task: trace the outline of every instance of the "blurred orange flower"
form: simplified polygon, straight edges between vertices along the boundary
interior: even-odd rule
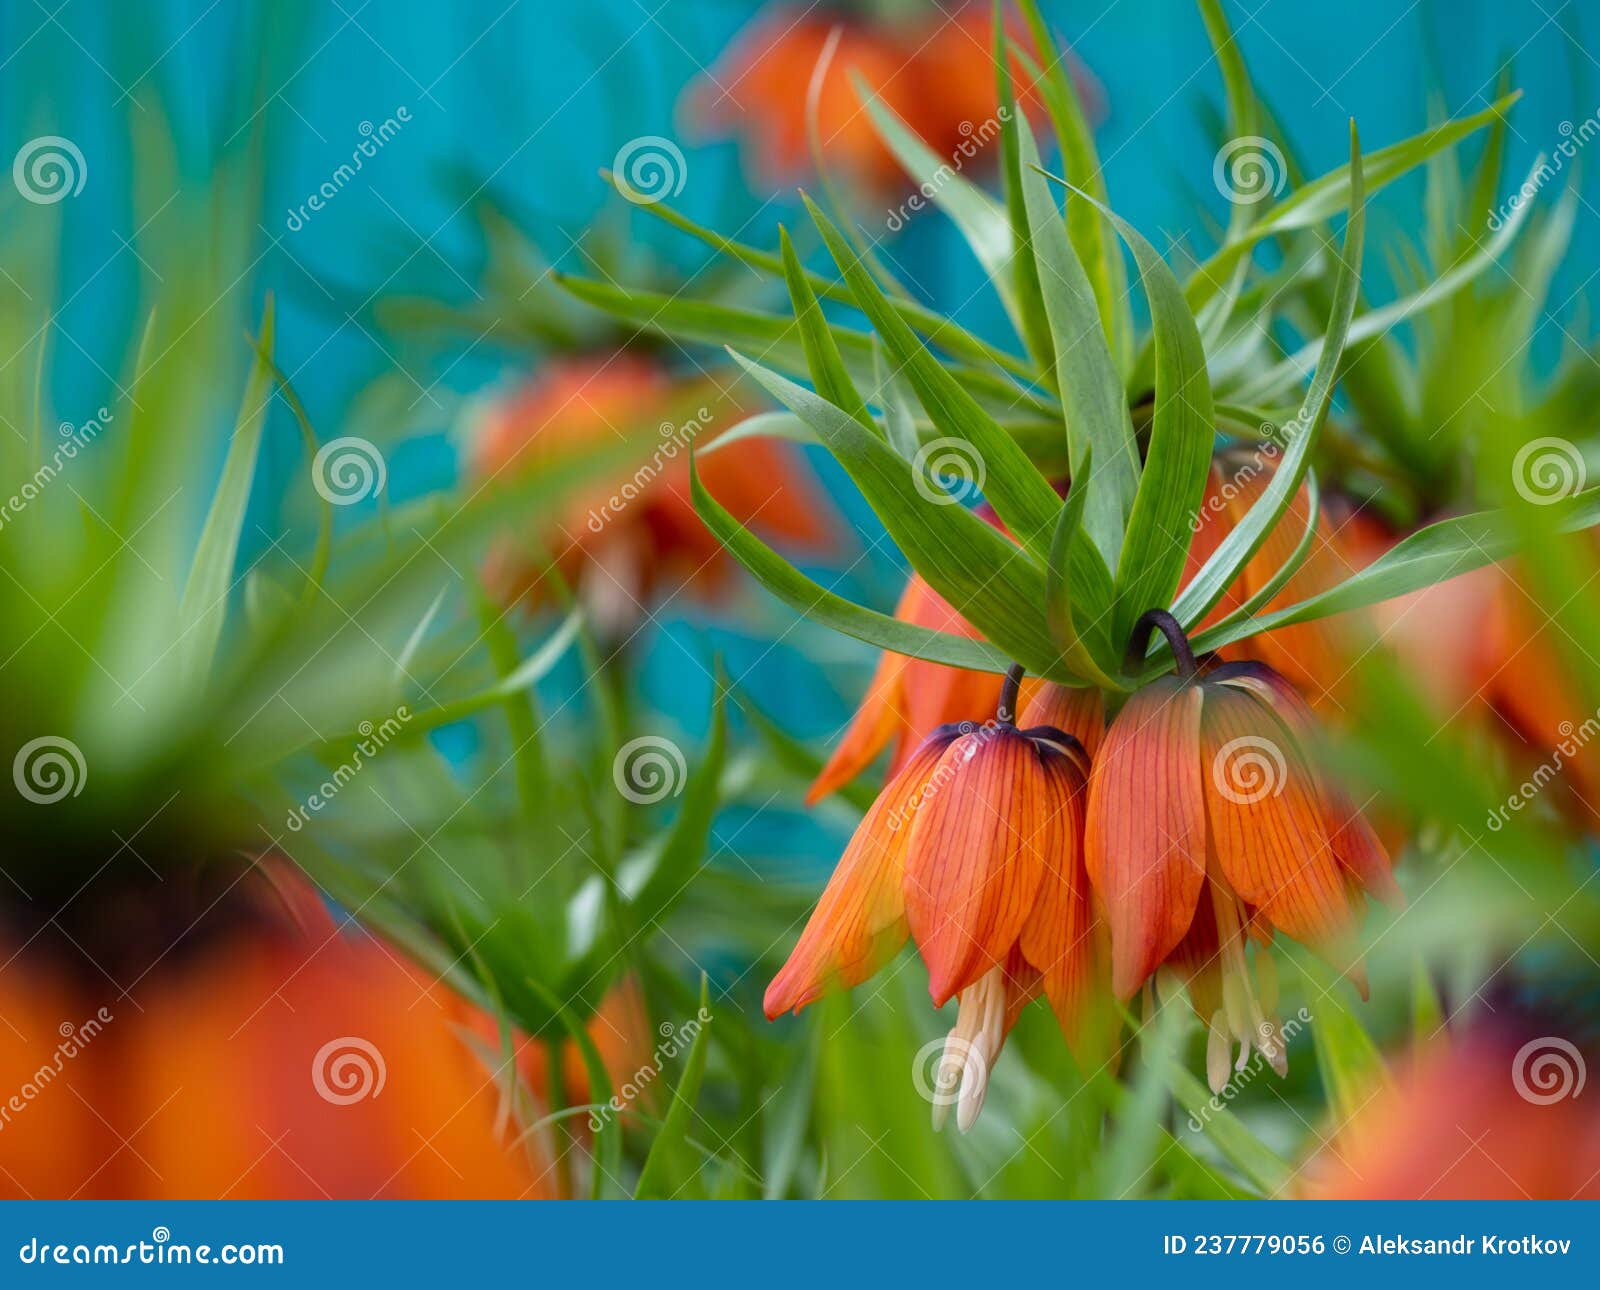
[[[815,72],[834,31],[838,43],[815,92],[818,130],[831,164],[880,197],[911,187],[905,172],[879,138],[852,84],[853,72],[941,158],[965,157],[999,137],[999,105],[994,73],[992,17],[989,5],[976,2],[939,6],[912,21],[889,21],[864,14],[836,14],[792,4],[769,5],[742,31],[712,69],[690,91],[684,103],[691,125],[703,132],[740,133],[747,142],[747,155],[761,185],[772,188],[804,176],[810,164],[805,113]],[[1103,114],[1103,95],[1086,71],[1072,59],[1072,75],[1092,120]],[[1030,81],[1013,58],[1012,73],[1025,111]],[[1010,22],[1007,33],[1032,53],[1032,44],[1020,23]]]
[[[689,445],[709,443],[712,429],[736,422],[741,411],[709,380],[683,380],[649,357],[626,350],[553,360],[511,395],[492,404],[477,423],[469,447],[471,471],[478,480],[612,447],[645,425],[659,425],[661,441],[650,459],[582,491],[555,515],[537,517],[526,532],[500,542],[486,573],[491,586],[503,600],[539,604],[548,593],[544,573],[551,563],[579,591],[598,624],[613,631],[632,625],[651,604],[686,591],[704,600],[717,598],[727,590],[736,564],[696,515],[690,495]],[[706,486],[741,523],[752,524],[815,556],[831,551],[834,535],[825,504],[797,456],[784,444],[756,437],[696,459]]]
[[[1300,1173],[1301,1190],[1311,1197],[1339,1199],[1600,1199],[1600,1116],[1595,1099],[1581,1097],[1588,1073],[1584,1053],[1562,1036],[1523,1034],[1497,1022],[1480,1025],[1459,1039],[1441,1036],[1423,1046],[1389,1084],[1380,1089]]]
[[[493,1031],[481,1012],[374,936],[343,933],[308,882],[278,862],[267,863],[271,887],[256,873],[240,879],[168,953],[154,952],[143,970],[112,967],[117,977],[138,973],[124,990],[88,964],[34,945],[17,950],[0,976],[0,1083],[11,1099],[0,1111],[0,1194],[14,1197],[157,1198],[543,1198],[557,1195],[556,1173],[538,1140],[518,1138],[516,1119],[507,1113],[506,1079],[467,1038]],[[597,1042],[622,1054],[614,1019],[596,1025]]]

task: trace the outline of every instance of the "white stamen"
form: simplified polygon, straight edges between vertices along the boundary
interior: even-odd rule
[[[984,1104],[991,1067],[1003,1044],[1006,1003],[1006,980],[1003,968],[997,965],[959,995],[957,1023],[950,1033],[939,1066],[937,1091],[932,1118],[935,1132],[946,1122],[950,1101],[955,1101],[957,1127],[963,1134],[971,1128]]]

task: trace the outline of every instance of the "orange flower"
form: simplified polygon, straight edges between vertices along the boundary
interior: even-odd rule
[[[1134,693],[1111,724],[1091,770],[1086,839],[1087,872],[1106,912],[1111,937],[1113,989],[1127,1000],[1164,964],[1187,982],[1195,1009],[1212,1030],[1207,1071],[1214,1089],[1226,1083],[1229,1042],[1240,1042],[1242,1065],[1252,1044],[1282,1073],[1284,1058],[1269,975],[1258,990],[1245,953],[1250,938],[1264,945],[1278,930],[1329,955],[1365,991],[1364,975],[1351,943],[1363,890],[1398,900],[1382,846],[1366,821],[1315,763],[1316,721],[1291,684],[1264,664],[1231,662],[1202,674],[1176,621],[1162,610],[1144,616],[1135,639],[1157,626],[1168,637],[1181,670]],[[1270,974],[1270,958],[1256,955],[1258,972]]]
[[[543,517],[523,541],[503,541],[491,558],[487,579],[504,601],[539,600],[545,593],[542,572],[551,558],[564,578],[579,589],[598,622],[615,630],[632,623],[650,602],[687,590],[709,600],[727,590],[735,563],[699,520],[690,498],[689,441],[709,442],[713,426],[736,419],[739,411],[710,383],[682,381],[651,359],[626,351],[555,360],[514,394],[492,405],[476,426],[470,447],[471,470],[481,479],[610,447],[644,424],[660,425],[662,438],[652,458],[579,494],[556,515]],[[698,459],[703,482],[732,514],[816,555],[830,550],[832,533],[817,491],[784,445],[761,439],[750,439]]]
[[[884,652],[860,706],[843,738],[807,792],[806,804],[816,803],[859,775],[886,747],[893,746],[890,775],[904,767],[912,752],[943,724],[983,720],[994,710],[1002,684],[1001,676],[923,661],[893,652]],[[980,634],[918,575],[912,574],[894,614],[898,619],[924,627],[978,639]]]
[[[1518,561],[1483,567],[1378,605],[1371,611],[1380,644],[1402,664],[1442,718],[1455,721],[1476,716],[1518,770],[1550,762],[1559,752],[1559,776],[1566,793],[1551,797],[1582,828],[1592,828],[1600,807],[1600,740],[1594,739],[1593,709],[1570,667],[1559,629],[1521,585]],[[1372,518],[1356,512],[1345,526],[1361,564],[1391,548],[1400,536]]]
[[[887,22],[862,15],[821,14],[802,6],[774,6],[757,16],[685,99],[690,122],[701,131],[743,133],[748,144],[747,154],[762,186],[775,187],[804,175],[810,163],[805,114],[816,68],[834,31],[839,42],[816,90],[817,126],[829,164],[881,197],[909,188],[910,179],[878,136],[851,82],[854,72],[941,157],[965,160],[998,137],[998,99],[993,62],[992,17],[986,3],[942,7],[915,22]],[[1082,87],[1088,116],[1095,120],[1104,112],[1099,87],[1073,59],[1074,83]],[[1012,59],[1012,75],[1026,111],[1029,85],[1022,68]],[[1012,38],[1031,49],[1025,29],[1015,22],[1007,26]]]
[[[1336,709],[1339,685],[1351,672],[1364,641],[1353,632],[1350,617],[1336,616],[1255,635],[1220,652],[1224,658],[1252,658],[1267,664],[1292,681],[1318,710]],[[1279,462],[1276,450],[1263,447],[1246,454],[1225,453],[1212,461],[1184,576],[1186,584],[1248,512],[1268,486]],[[1319,511],[1312,549],[1304,562],[1259,613],[1270,613],[1333,587],[1364,566],[1373,556],[1354,537],[1332,523],[1325,507]],[[1274,577],[1300,544],[1308,519],[1309,493],[1303,484],[1278,522],[1232,584],[1198,626],[1204,630],[1244,604]]]
[[[82,891],[72,916],[92,919],[72,935],[47,928],[11,954],[0,980],[0,1081],[17,1093],[0,1132],[0,1195],[106,1198],[535,1197],[554,1195],[551,1174],[502,1114],[501,1083],[459,1033],[469,1005],[373,937],[343,935],[308,885],[277,870],[282,902],[249,874],[218,895],[205,888],[188,909],[185,875],[173,875],[154,893]],[[110,899],[115,907],[100,922],[84,908]],[[179,944],[170,944],[171,929],[189,928]]]
[[[766,992],[765,1009],[770,1018],[813,1002],[831,985],[857,986],[911,937],[929,970],[930,993],[936,1007],[958,997],[958,1016],[941,1065],[941,1081],[956,1102],[958,1126],[968,1128],[982,1105],[989,1070],[1022,1006],[1042,988],[1070,1040],[1075,1036],[1096,970],[1096,939],[1083,860],[1083,796],[1089,761],[1078,738],[1049,725],[1020,729],[1015,724],[1021,669],[1013,669],[1001,694],[995,720],[980,727],[943,725],[916,749],[864,816],[793,952]],[[949,1103],[941,1098],[935,1106],[937,1125]]]
[[[1473,1029],[1460,1041],[1442,1037],[1424,1046],[1391,1085],[1376,1093],[1301,1172],[1302,1190],[1311,1197],[1339,1199],[1600,1199],[1600,1119],[1594,1099],[1581,1097],[1588,1067],[1580,1050],[1559,1036],[1515,1031],[1499,1021]]]

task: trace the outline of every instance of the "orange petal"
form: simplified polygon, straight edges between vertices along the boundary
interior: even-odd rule
[[[1089,877],[1106,910],[1112,941],[1114,991],[1120,998],[1129,999],[1188,931],[1203,882],[1206,846],[1199,743],[1202,695],[1198,686],[1168,676],[1133,694],[1113,722],[1092,765],[1086,827],[1086,858]]]
[[[1308,623],[1290,625],[1249,639],[1247,651],[1286,674],[1319,704],[1327,700],[1351,667],[1351,616],[1337,616]],[[1311,552],[1265,609],[1280,609],[1328,589],[1359,569],[1366,559],[1356,550],[1347,551],[1325,516],[1319,512]],[[1273,578],[1295,551],[1304,534],[1309,515],[1310,497],[1303,484],[1257,551],[1246,564],[1239,580],[1245,598],[1256,593]],[[1237,524],[1266,489],[1276,468],[1276,453],[1258,452],[1235,476],[1239,483],[1228,503]],[[1263,463],[1251,471],[1250,462]]]
[[[880,660],[862,702],[843,737],[808,790],[805,799],[807,805],[814,805],[860,775],[889,743],[900,735],[903,727],[901,707],[905,670],[911,660],[904,655],[886,651]]]
[[[857,776],[891,743],[896,747],[889,774],[896,774],[919,744],[942,724],[965,721],[981,722],[993,716],[1002,683],[1001,676],[931,663],[888,652],[884,654],[861,706],[841,742],[807,793],[807,804],[814,804]],[[976,630],[918,575],[912,574],[895,609],[897,620],[977,639]]]
[[[1105,730],[1105,714],[1103,693],[1095,687],[1069,687],[1050,682],[1041,683],[1023,705],[1019,725],[1025,729],[1036,726],[1051,726],[1075,737],[1092,759],[1098,750]]]
[[[1397,909],[1405,904],[1404,896],[1393,879],[1390,856],[1361,810],[1357,808],[1335,776],[1313,763],[1312,774],[1320,797],[1323,821],[1339,863],[1363,888]],[[1246,663],[1233,665],[1213,676],[1221,683],[1257,696],[1284,725],[1300,748],[1313,754],[1322,736],[1315,715],[1290,682],[1266,666]]]
[[[944,735],[928,740],[879,796],[863,818],[821,896],[794,950],[765,993],[764,1011],[770,1019],[813,1002],[833,983],[848,989],[866,979],[905,940],[906,928],[902,887],[912,814],[951,739]]]
[[[1043,973],[1043,987],[1063,1033],[1073,1042],[1098,976],[1095,930],[1088,879],[1083,856],[1083,832],[1086,803],[1086,765],[1080,765],[1073,756],[1053,751],[1043,753],[1044,768],[1053,785],[1052,792],[1064,818],[1063,847],[1046,855],[1044,875],[1032,909],[1020,933],[1019,946],[1025,959]]]
[[[1216,1013],[1224,1008],[1220,943],[1212,902],[1209,897],[1202,897],[1198,902],[1190,927],[1168,960],[1169,965],[1186,982],[1193,1009],[1203,1024],[1209,1026]]]
[[[1067,819],[1056,788],[1032,742],[1013,729],[991,727],[961,736],[951,745],[929,782],[912,826],[904,886],[906,912],[911,933],[928,967],[933,1003],[940,1006],[1008,956],[1031,909],[1045,869],[1046,857],[1061,854]]]
[[[1274,926],[1299,941],[1333,949],[1353,928],[1353,912],[1341,869],[1326,827],[1315,780],[1289,730],[1255,696],[1225,684],[1208,684],[1200,728],[1204,791],[1213,847],[1221,872],[1238,895]],[[1341,953],[1337,961],[1347,966],[1347,956]]]

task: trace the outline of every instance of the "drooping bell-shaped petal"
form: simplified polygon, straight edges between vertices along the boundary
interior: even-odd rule
[[[1350,897],[1325,824],[1316,782],[1293,735],[1257,697],[1225,684],[1206,684],[1201,724],[1202,778],[1213,848],[1222,874],[1240,899],[1289,936],[1322,949],[1332,949],[1348,936],[1354,921]]]
[[[1393,878],[1389,855],[1362,810],[1352,800],[1335,775],[1323,769],[1315,760],[1322,736],[1313,712],[1289,681],[1268,666],[1252,663],[1228,664],[1211,675],[1214,683],[1249,693],[1267,705],[1288,730],[1294,742],[1312,758],[1311,770],[1320,800],[1324,826],[1340,865],[1361,888],[1396,908],[1405,906],[1404,897]]]
[[[807,792],[807,804],[815,804],[862,773],[887,746],[895,748],[889,772],[894,775],[923,740],[941,725],[964,721],[980,722],[992,715],[1003,682],[999,675],[946,666],[886,651],[881,658],[864,700],[842,739]],[[919,626],[976,639],[979,633],[918,575],[912,574],[896,608],[894,617]]]
[[[902,894],[906,858],[917,807],[955,734],[952,730],[933,735],[883,791],[861,821],[788,960],[770,984],[764,997],[764,1010],[769,1019],[799,1009],[821,997],[830,986],[851,987],[866,979],[906,939],[905,906]]]
[[[1031,911],[1049,857],[1063,853],[1069,818],[1059,799],[1059,782],[1048,773],[1033,742],[1012,727],[988,726],[959,737],[950,746],[928,782],[912,826],[903,890],[910,932],[928,968],[930,993],[938,1007],[1006,959]]]
[[[1097,753],[1105,731],[1105,709],[1103,692],[1094,686],[1070,687],[1047,681],[1034,685],[1030,691],[1026,682],[1019,724],[1024,729],[1037,726],[1052,727],[1074,737],[1091,759]]]
[[[1083,833],[1087,802],[1087,760],[1073,751],[1063,752],[1048,748],[1042,753],[1045,769],[1055,786],[1053,790],[1065,817],[1064,848],[1046,856],[1044,872],[1033,907],[1020,933],[1019,945],[1023,958],[1042,974],[1042,986],[1064,1035],[1075,1044],[1093,992],[1102,979],[1100,932],[1094,917],[1083,849]]]
[[[1188,932],[1205,877],[1206,833],[1199,744],[1202,698],[1199,685],[1169,677],[1152,683],[1130,697],[1111,725],[1091,768],[1086,835],[1088,876],[1105,909],[1112,941],[1113,989],[1120,999],[1130,998]]]

